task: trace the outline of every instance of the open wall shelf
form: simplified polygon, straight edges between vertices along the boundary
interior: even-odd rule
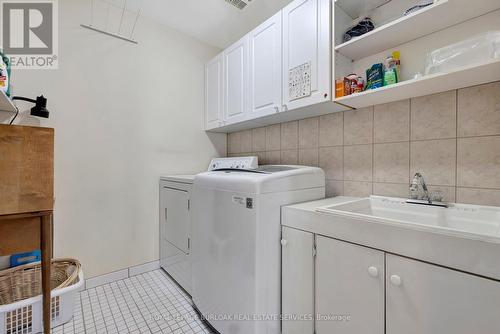
[[[499,8],[499,0],[479,0],[475,1],[465,0],[435,0],[435,3],[416,12],[406,16],[401,17],[377,28],[368,33],[336,46],[334,50],[350,59],[355,61],[395,47],[418,38],[441,30],[451,26],[479,16]]]
[[[496,81],[500,80],[500,59],[496,59],[482,64],[462,67],[450,72],[427,75],[420,78],[405,81],[392,85],[383,87],[378,89],[370,90],[335,99],[335,102],[358,109],[374,105],[388,103],[410,98],[428,95]]]

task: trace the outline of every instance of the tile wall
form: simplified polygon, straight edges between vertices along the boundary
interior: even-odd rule
[[[366,196],[372,194],[403,197],[407,196],[409,183],[415,172],[422,172],[432,191],[442,191],[445,201],[500,206],[500,82],[488,84],[351,111],[333,114],[232,133],[228,137],[228,156],[258,155],[261,164],[296,164],[318,166],[325,170],[327,181],[327,195]]]

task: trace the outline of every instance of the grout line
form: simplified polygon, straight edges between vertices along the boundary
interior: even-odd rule
[[[122,298],[124,302],[124,308],[125,306],[130,314],[130,315],[134,320],[134,324],[136,324],[135,321],[135,319],[133,315],[133,311],[130,306],[129,303],[129,299],[127,299],[120,286],[117,282],[116,287]],[[125,321],[127,329],[129,329],[129,322],[127,321]],[[123,315],[122,309],[120,307],[120,311]],[[136,306],[136,307],[138,306],[134,303]],[[132,296],[131,299],[133,300]],[[125,317],[124,318],[125,320]]]
[[[317,157],[317,165],[319,168],[320,164],[320,156],[319,152],[320,136],[320,117],[318,116],[316,116],[317,128],[317,135],[316,133],[317,139],[317,145],[315,149],[318,151],[316,153]]]
[[[412,125],[412,98],[410,98],[409,101],[409,127],[408,131],[409,137],[409,159],[408,180],[407,178],[408,184],[410,184],[412,176],[411,177],[412,169],[412,154],[411,145],[412,131],[411,133]]]
[[[345,112],[342,112],[342,180],[342,194],[340,195],[344,195],[345,193]]]
[[[118,303],[118,307],[119,311],[127,329],[131,332],[129,329],[130,329],[129,323],[126,319],[125,315],[123,313],[123,308],[127,308],[129,314],[132,314],[125,297],[122,292],[117,282],[114,282],[113,287],[113,294]],[[117,294],[119,294],[118,299],[117,299],[116,298]]]
[[[456,148],[455,153],[455,202],[458,202],[458,116],[459,118],[458,111],[459,105],[458,90],[455,90],[455,99],[456,103],[455,108],[455,120],[456,134],[455,132],[456,137],[455,139],[456,143],[455,148]]]
[[[88,293],[87,296],[88,296],[88,300],[90,308],[90,312],[92,317],[92,322],[93,326],[91,326],[97,330],[97,326],[96,325],[94,313],[92,305],[93,304],[91,298],[90,293]]]
[[[370,193],[373,194],[374,188],[373,184],[375,180],[375,110],[374,106],[371,107],[372,111],[372,158],[372,172],[371,185],[371,189]]]
[[[500,133],[496,134],[483,135],[469,136],[458,136],[458,132],[457,135],[456,139],[462,139],[479,138],[483,138],[496,137],[500,137]]]
[[[84,333],[86,333],[87,332],[86,327],[84,315],[84,311],[82,299],[81,293],[79,292],[78,296],[80,301],[81,313],[83,327],[84,329]],[[74,322],[75,328],[76,330],[76,325]]]

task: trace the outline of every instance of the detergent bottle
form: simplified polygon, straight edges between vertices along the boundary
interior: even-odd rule
[[[8,58],[1,51],[0,53],[0,90],[1,90],[8,96],[10,96],[10,77],[11,73],[10,62]]]

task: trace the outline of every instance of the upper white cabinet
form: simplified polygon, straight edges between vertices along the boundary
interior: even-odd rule
[[[383,252],[321,236],[316,236],[316,243],[317,251],[316,268],[316,314],[324,316],[332,315],[345,316],[350,319],[339,319],[335,321],[331,319],[316,319],[316,334],[323,334],[339,333],[348,334],[357,334],[361,333],[384,334],[384,272],[385,266]]]
[[[248,78],[248,36],[246,36],[232,45],[223,52],[223,99],[224,123],[234,123],[243,121],[248,118],[247,106]]]
[[[282,10],[283,20],[283,100],[284,108],[290,110],[311,105],[331,99],[331,60],[330,44],[331,27],[330,22],[331,0],[295,0]],[[292,84],[296,84],[295,76],[290,75],[292,70],[300,66],[305,66],[309,68],[310,83],[305,83],[306,96],[299,98],[290,93]]]
[[[333,103],[331,83],[332,70],[331,13],[331,0],[295,0],[282,10],[253,30],[242,39],[223,51],[222,63],[223,71],[222,107],[223,111],[221,118],[214,121],[215,107],[207,107],[207,111],[212,113],[207,119],[207,130],[226,132],[320,115],[332,112],[351,109],[343,105]],[[300,85],[302,94],[290,93],[290,83]],[[207,95],[216,94],[215,89],[207,89]],[[207,101],[214,101],[216,96],[210,96]],[[326,104],[319,104],[327,101],[332,103]],[[207,84],[216,80],[212,79]]]
[[[249,117],[252,119],[272,114],[280,111],[282,104],[282,80],[281,76],[282,70],[282,27],[281,12],[279,12],[258,27],[249,34],[249,51],[250,56],[249,75]]]
[[[459,334],[482,333],[487,334],[499,332],[500,324],[500,283],[495,281],[393,255],[387,254],[387,299],[386,310],[387,322],[386,334],[393,334],[439,334],[448,333]]]
[[[500,80],[500,61],[498,57],[486,61],[465,63],[458,67],[434,73],[426,73],[425,66],[427,55],[435,50],[488,31],[500,31],[500,0],[441,0],[406,15],[402,14],[416,5],[416,0],[294,0],[279,12],[223,52],[223,56],[219,64],[223,69],[222,90],[216,78],[216,63],[207,64],[207,85],[216,85],[207,88],[206,129],[219,132],[229,132],[321,115],[334,112],[360,108],[477,85]],[[382,63],[394,51],[399,51],[401,58],[401,70],[397,83],[382,87],[335,98],[334,80],[354,73],[366,79],[366,71],[374,64]],[[374,21],[375,29],[363,35],[344,42],[344,33],[367,15]],[[218,104],[219,94],[222,102]]]
[[[223,96],[222,91],[222,80],[223,62],[222,53],[206,64],[205,69],[205,126],[206,130],[210,130],[219,127],[223,125],[223,117],[222,100]]]

